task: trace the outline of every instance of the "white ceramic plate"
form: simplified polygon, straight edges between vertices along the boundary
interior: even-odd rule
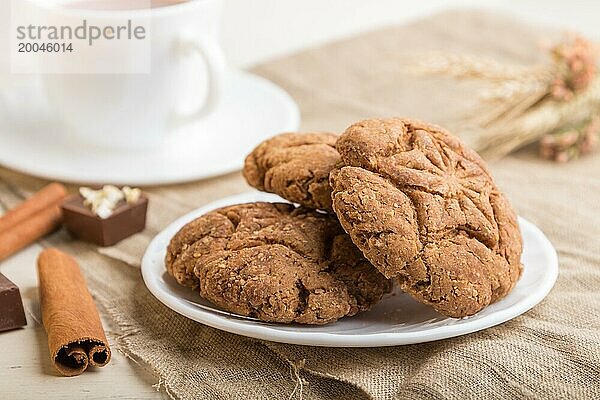
[[[182,182],[212,177],[240,169],[246,154],[261,141],[283,131],[298,130],[300,119],[298,107],[287,93],[269,81],[251,74],[232,71],[227,89],[222,103],[216,111],[204,120],[197,121],[170,133],[163,146],[157,149],[118,151],[89,146],[75,141],[59,140],[61,127],[44,114],[44,105],[31,103],[40,97],[39,89],[27,87],[11,96],[5,93],[3,99],[9,97],[16,111],[0,110],[0,164],[19,171],[49,179],[78,183],[99,184],[111,183],[121,185],[155,185]],[[24,101],[32,107],[19,106]]]
[[[448,338],[466,334],[494,326],[516,317],[538,304],[548,293],[555,283],[558,272],[557,255],[551,243],[537,227],[523,218],[519,219],[524,242],[523,260],[524,268],[523,275],[513,290],[508,296],[471,317],[463,319],[454,319],[443,316],[398,291],[388,296],[371,310],[350,318],[344,318],[335,323],[323,326],[309,326],[297,324],[285,325],[251,320],[222,311],[201,298],[196,292],[178,285],[166,272],[163,260],[169,241],[182,226],[201,215],[219,207],[254,201],[283,201],[278,196],[257,192],[253,192],[222,199],[190,213],[177,220],[156,236],[147,249],[142,262],[142,274],[147,287],[160,301],[175,311],[191,319],[221,330],[260,339],[293,344],[340,347],[368,347],[412,344]]]

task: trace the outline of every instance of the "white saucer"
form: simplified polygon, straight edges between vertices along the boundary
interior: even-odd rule
[[[147,249],[142,262],[142,274],[148,289],[164,304],[175,311],[191,319],[221,330],[264,340],[294,344],[339,347],[368,347],[402,345],[432,341],[466,334],[494,326],[516,317],[538,304],[552,288],[558,275],[558,262],[555,250],[543,233],[534,225],[523,218],[519,219],[524,245],[522,260],[524,267],[523,274],[516,286],[508,296],[471,317],[464,319],[454,319],[445,317],[398,291],[386,298],[370,311],[323,326],[290,325],[267,323],[249,320],[220,310],[201,298],[196,292],[178,285],[166,272],[163,261],[168,243],[175,233],[185,224],[208,211],[228,205],[256,201],[284,201],[277,196],[258,192],[253,192],[222,199],[190,213],[177,220],[154,238]]]
[[[247,73],[232,72],[228,89],[218,110],[206,119],[189,125],[171,134],[162,147],[153,150],[117,151],[82,145],[74,141],[67,143],[57,140],[59,127],[52,124],[49,120],[16,114],[16,121],[7,122],[5,118],[0,119],[0,164],[9,168],[48,179],[78,183],[100,184],[109,183],[124,185],[152,185],[167,184],[201,179],[220,175],[240,169],[247,153],[261,141],[283,131],[298,130],[300,119],[298,107],[288,94],[276,85],[264,79]]]

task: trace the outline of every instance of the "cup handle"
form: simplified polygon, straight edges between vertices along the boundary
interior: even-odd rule
[[[205,116],[211,113],[216,108],[220,101],[224,92],[226,81],[226,64],[225,57],[220,47],[213,41],[209,41],[187,38],[181,38],[179,42],[180,49],[182,50],[184,55],[189,55],[194,54],[199,55],[206,66],[207,74],[207,91],[206,100],[203,105],[196,110],[181,116],[187,120]]]

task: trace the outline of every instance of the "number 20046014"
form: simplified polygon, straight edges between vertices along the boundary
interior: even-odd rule
[[[18,44],[18,53],[35,53],[39,52],[52,53],[60,53],[73,52],[72,43],[28,43],[23,42]]]

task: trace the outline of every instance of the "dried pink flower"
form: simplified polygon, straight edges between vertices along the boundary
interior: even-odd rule
[[[552,51],[557,77],[552,81],[550,90],[552,97],[561,101],[569,101],[576,94],[586,89],[593,80],[596,73],[596,56],[592,44],[587,40],[579,36],[575,36],[554,47]]]
[[[576,129],[572,129],[551,134],[548,134],[542,137],[539,142],[539,153],[540,157],[562,163],[569,161],[583,155],[591,153],[599,147],[600,141],[600,117],[594,117]]]

